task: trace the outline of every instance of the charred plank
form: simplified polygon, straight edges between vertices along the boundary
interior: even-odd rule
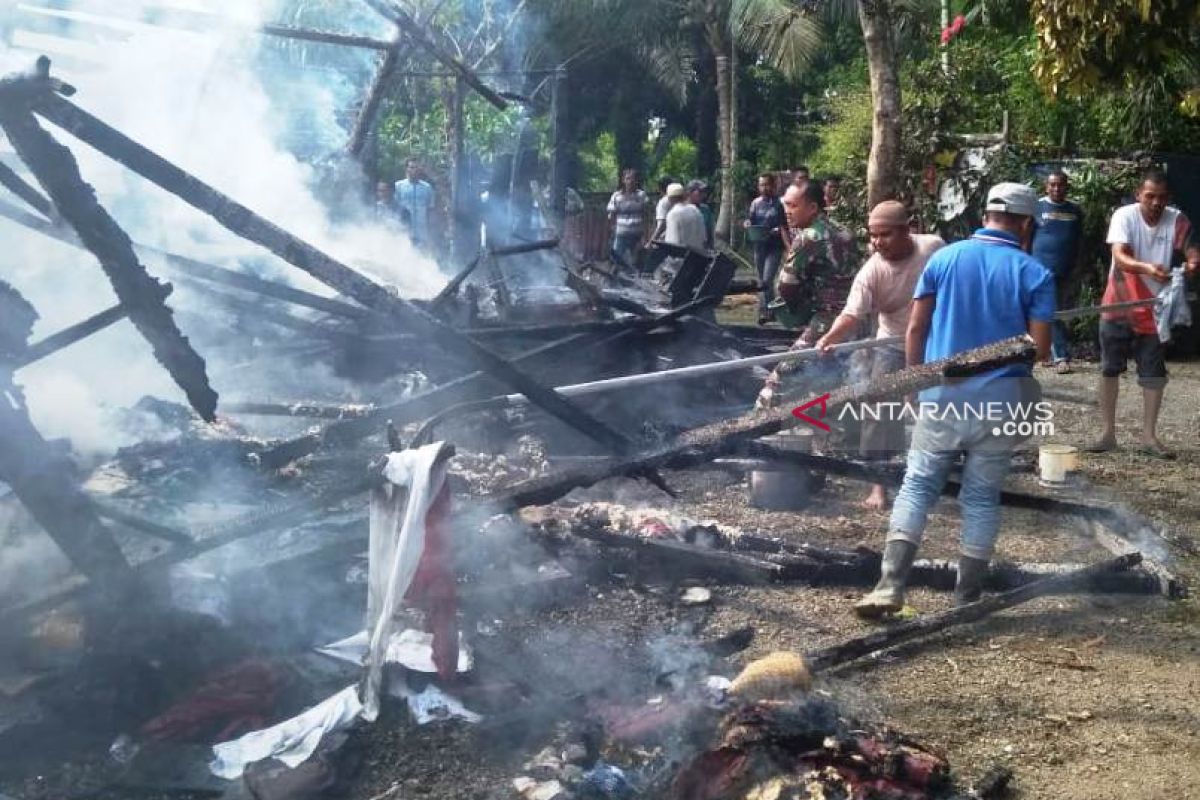
[[[470,362],[479,364],[484,371],[522,394],[549,413],[598,442],[622,454],[632,448],[629,439],[538,382],[477,341],[454,330],[425,311],[269,221],[142,146],[61,97],[44,92],[36,97],[35,111],[97,149],[209,215],[236,234],[261,245],[302,270],[363,305],[395,319],[417,333],[426,336],[446,350]]]
[[[165,303],[170,290],[151,276],[139,262],[128,237],[97,201],[92,187],[85,183],[72,154],[40,126],[32,114],[16,105],[6,96],[0,107],[0,124],[13,146],[51,198],[62,217],[75,229],[83,243],[98,259],[130,319],[151,346],[157,360],[165,367],[199,415],[207,421],[214,421],[218,396],[209,384],[205,363],[175,324],[172,311]]]
[[[805,653],[805,659],[811,672],[825,671],[891,647],[914,638],[925,636],[954,626],[977,621],[997,612],[1042,596],[1060,593],[1091,582],[1106,573],[1125,571],[1141,563],[1140,553],[1130,553],[1119,557],[1064,574],[1048,577],[1003,593],[983,598],[977,602],[901,623],[828,647]]]
[[[53,218],[54,210],[52,202],[22,178],[6,164],[0,162],[0,184],[7,188],[48,219]]]
[[[773,409],[698,428],[683,435],[674,443],[651,453],[582,468],[562,474],[535,478],[520,482],[495,496],[495,501],[506,508],[549,504],[577,487],[588,486],[615,475],[628,475],[649,469],[693,467],[734,452],[746,442],[781,431],[797,423],[788,409]],[[822,416],[835,417],[838,409],[847,403],[872,402],[897,398],[922,389],[941,384],[951,370],[957,376],[987,372],[1005,365],[1032,362],[1035,352],[1032,339],[1027,336],[1019,336],[885,376],[871,383],[841,388],[825,397]]]

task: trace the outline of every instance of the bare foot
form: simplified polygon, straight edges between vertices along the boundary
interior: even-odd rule
[[[1090,444],[1085,447],[1085,452],[1094,453],[1099,453],[1112,451],[1117,449],[1117,442],[1115,436],[1103,436],[1098,440]]]
[[[869,510],[881,511],[887,508],[887,498],[885,486],[876,484],[872,486],[871,490],[867,497],[860,503],[862,507]]]
[[[1147,438],[1143,436],[1139,449],[1141,453],[1166,460],[1172,460],[1176,457],[1174,452],[1171,451],[1154,437]]]

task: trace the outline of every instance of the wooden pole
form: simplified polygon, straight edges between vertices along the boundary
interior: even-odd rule
[[[382,103],[395,81],[395,74],[400,64],[400,42],[398,36],[385,54],[368,90],[354,124],[346,148],[348,153],[357,158],[361,158],[366,144],[374,127],[375,120]]]
[[[524,395],[547,412],[596,441],[618,452],[629,451],[629,439],[535,380],[483,345],[451,328],[423,310],[257,214],[144,147],[104,123],[58,95],[44,92],[35,95],[35,111],[86,143],[206,213],[233,232],[264,247],[319,280],[373,310],[390,317],[469,363],[478,364],[484,371]]]
[[[565,68],[560,67],[556,72],[551,82],[552,102],[553,144],[550,183],[551,199],[550,208],[561,232],[566,212],[566,199],[570,176],[570,160],[573,156],[574,149],[571,144],[568,81],[568,74]]]
[[[171,309],[164,303],[170,289],[152,277],[138,260],[128,236],[96,200],[94,189],[84,182],[75,159],[67,148],[58,143],[12,95],[5,91],[0,97],[0,124],[14,148],[49,195],[61,216],[75,229],[81,241],[100,263],[129,318],[152,347],[156,359],[169,373],[201,418],[209,422],[214,421],[218,396],[209,384],[205,363],[176,325]]]
[[[469,252],[473,252],[477,243],[471,241],[469,227],[463,222],[470,217],[469,191],[466,175],[465,119],[465,84],[461,77],[455,75],[449,85],[448,120],[449,134],[450,180],[451,197],[450,202],[451,215],[450,226],[452,253],[460,262]]]
[[[775,433],[798,424],[789,409],[772,409],[688,431],[671,445],[635,458],[617,460],[568,472],[528,479],[500,491],[495,496],[495,503],[507,508],[549,504],[578,487],[589,486],[610,477],[641,472],[648,469],[692,467],[735,452],[743,443]],[[1014,363],[1032,363],[1035,353],[1033,340],[1025,334],[962,353],[952,357],[904,369],[867,384],[844,387],[826,395],[820,409],[813,407],[806,411],[809,418],[836,417],[839,407],[849,403],[866,403],[897,398],[942,383],[947,377],[961,377],[986,372]]]
[[[134,250],[141,256],[159,260],[171,274],[181,277],[189,277],[230,286],[344,318],[358,320],[372,316],[372,312],[359,306],[319,295],[276,282],[263,279],[251,274],[213,265],[146,245],[134,242]],[[0,217],[6,218],[44,236],[81,249],[86,249],[71,229],[50,224],[0,200]]]
[[[365,0],[378,13],[391,21],[412,41],[431,55],[478,93],[493,106],[502,111],[508,109],[508,102],[502,97],[483,83],[476,73],[436,44],[421,24],[405,11],[385,0]]]
[[[1049,577],[1000,594],[989,596],[973,603],[887,627],[833,646],[810,651],[804,655],[811,673],[822,672],[915,638],[929,635],[950,627],[980,620],[998,611],[1012,607],[1042,596],[1066,592],[1093,581],[1108,573],[1128,570],[1142,562],[1140,553],[1132,553],[1071,572]]]
[[[13,170],[5,164],[0,163],[0,183],[48,219],[53,218],[54,211],[52,202],[22,178]]]
[[[128,312],[122,305],[118,304],[69,327],[50,335],[28,347],[14,364],[14,368],[24,367],[43,359],[112,325],[128,316]]]
[[[287,39],[320,43],[386,52],[394,47],[394,42],[363,36],[311,29],[301,28],[279,24],[265,24],[258,27],[258,32],[270,36]]]

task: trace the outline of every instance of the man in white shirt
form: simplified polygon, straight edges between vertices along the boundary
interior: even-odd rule
[[[414,159],[409,159],[406,165],[406,178],[396,183],[395,190],[395,202],[400,212],[401,218],[407,226],[413,243],[420,247],[428,241],[428,215],[433,202],[433,189],[429,183],[420,178],[420,164]]]
[[[827,333],[814,344],[817,349],[827,352],[835,345],[853,337],[866,321],[877,322],[877,338],[905,337],[907,330],[913,295],[919,277],[930,257],[946,243],[938,236],[910,233],[909,214],[902,202],[884,201],[871,210],[868,221],[868,232],[874,253],[857,273],[844,308]],[[905,450],[904,425],[901,419],[883,419],[863,421],[860,454],[867,460],[884,461]],[[906,362],[903,344],[879,347],[872,352],[871,380],[904,368]],[[862,504],[869,509],[882,510],[887,502],[885,486],[876,484]]]
[[[678,184],[673,184],[668,190],[668,195],[682,198],[670,211],[667,216],[663,240],[668,243],[686,247],[701,252],[707,252],[707,232],[703,215],[698,206],[703,190],[703,184],[698,181],[691,181],[686,190]]]
[[[1166,173],[1152,169],[1143,175],[1134,203],[1118,209],[1111,218],[1107,239],[1112,251],[1112,259],[1102,305],[1155,298],[1170,281],[1172,266],[1180,262],[1191,241],[1191,223],[1180,210],[1169,205],[1170,189]],[[1116,449],[1116,411],[1120,377],[1131,358],[1136,362],[1138,382],[1143,391],[1143,414],[1140,449],[1145,454],[1161,458],[1173,458],[1174,454],[1157,439],[1156,428],[1167,378],[1165,358],[1166,348],[1159,336],[1154,307],[1144,306],[1101,314],[1100,326],[1101,362],[1100,407],[1103,429],[1099,440],[1087,448],[1090,453]]]
[[[662,238],[665,231],[666,219],[671,209],[682,195],[683,187],[671,178],[665,177],[659,181],[659,189],[661,196],[655,207],[655,228],[651,239],[657,240]],[[674,200],[671,196],[671,188],[679,185],[679,194]]]

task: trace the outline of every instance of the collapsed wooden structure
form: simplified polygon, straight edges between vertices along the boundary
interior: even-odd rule
[[[347,412],[325,409],[269,408],[270,404],[242,403],[249,413],[303,414],[335,420],[321,431],[271,445],[254,455],[265,468],[277,468],[320,449],[341,447],[390,425],[417,421],[450,405],[489,397],[496,385],[507,387],[611,454],[578,469],[519,482],[479,501],[487,507],[506,511],[551,503],[573,490],[616,475],[645,478],[670,491],[659,470],[700,467],[725,458],[789,463],[858,479],[892,484],[899,478],[856,463],[807,454],[783,452],[757,441],[795,424],[787,410],[759,413],[694,429],[661,447],[644,452],[632,438],[565,397],[537,377],[538,365],[568,353],[575,356],[681,323],[698,324],[693,315],[716,302],[729,289],[733,270],[719,259],[696,259],[689,253],[664,253],[681,257],[682,266],[665,289],[673,310],[655,314],[633,302],[633,315],[623,320],[560,327],[561,337],[505,358],[471,331],[458,328],[446,318],[446,306],[474,270],[486,260],[554,248],[554,240],[485,250],[429,305],[410,302],[177,167],[66,99],[74,89],[50,75],[48,59],[41,59],[33,72],[0,81],[0,123],[40,186],[41,192],[11,170],[0,171],[0,183],[29,206],[33,214],[0,202],[0,215],[50,238],[86,249],[97,258],[117,293],[119,304],[32,345],[25,343],[5,356],[7,374],[127,317],[133,321],[204,420],[214,419],[218,399],[207,383],[203,359],[175,327],[164,301],[172,289],[153,278],[139,260],[139,253],[181,278],[257,293],[359,325],[392,343],[407,337],[434,344],[460,365],[459,376],[394,405]],[[50,122],[204,213],[235,234],[262,247],[338,292],[339,298],[327,298],[244,273],[132,243],[97,201],[69,152],[38,124],[38,117]],[[177,551],[138,569],[147,572],[262,530],[261,523],[229,526],[220,536],[200,537],[99,506],[68,481],[46,481],[43,476],[66,470],[36,456],[20,464],[0,464],[1,474],[79,568],[100,588],[133,581],[135,573],[113,543],[101,519],[118,521],[173,544]],[[1030,340],[1018,338],[904,371],[873,383],[840,388],[827,398],[826,414],[845,404],[894,399],[940,382],[1034,358]],[[1097,542],[1123,557],[1135,549],[1124,536],[1129,517],[1105,509],[1026,495],[1005,494],[1004,503],[1073,515],[1097,529]],[[8,452],[45,453],[46,448],[22,410],[16,408],[0,429]],[[721,559],[721,568],[736,574],[781,575],[786,567],[731,554]],[[1180,596],[1183,585],[1162,565],[1143,559],[1163,595]],[[370,481],[354,480],[327,495],[339,499],[368,490]],[[282,314],[273,318],[283,326],[304,329],[314,324]],[[687,548],[660,544],[677,560],[695,560]],[[544,340],[553,326],[508,332]],[[285,513],[270,524],[287,524]],[[398,17],[402,29],[412,21]]]

